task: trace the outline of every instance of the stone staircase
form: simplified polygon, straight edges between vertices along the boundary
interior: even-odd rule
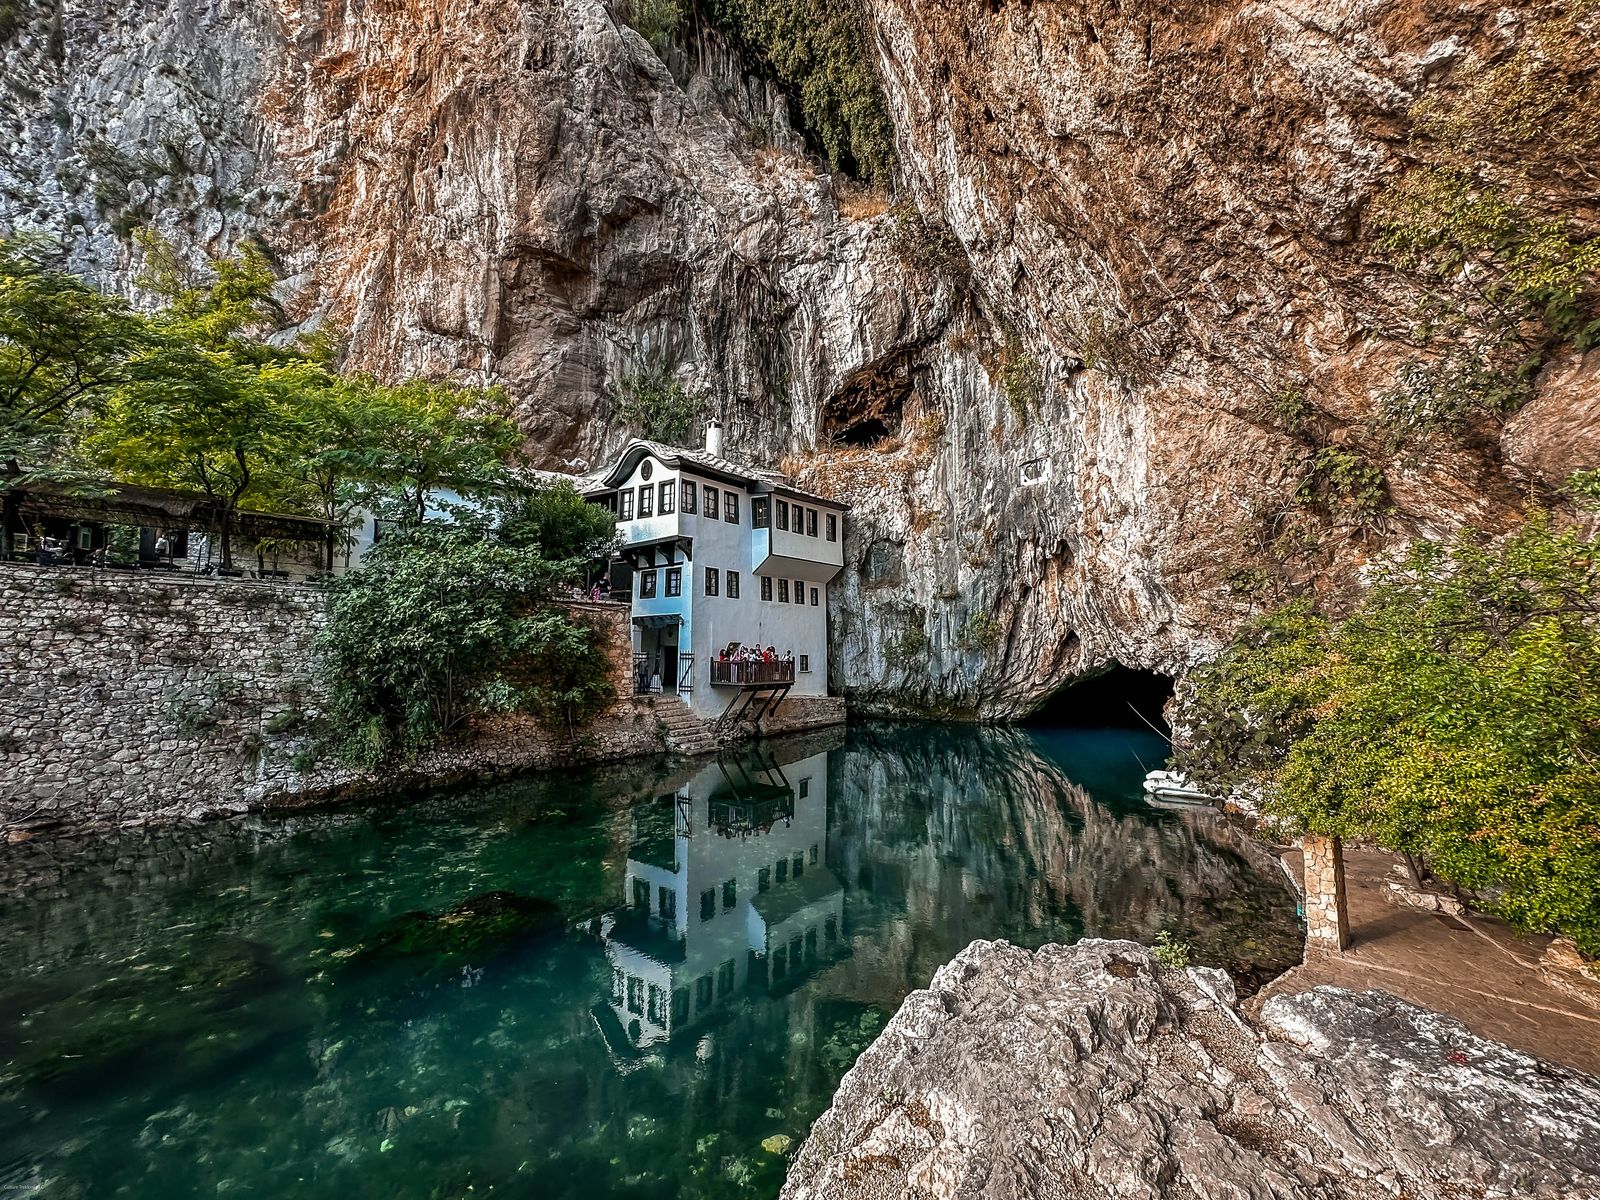
[[[710,730],[708,723],[699,718],[679,699],[667,697],[653,697],[651,701],[652,708],[665,727],[668,749],[675,753],[689,756],[716,753],[719,743]]]

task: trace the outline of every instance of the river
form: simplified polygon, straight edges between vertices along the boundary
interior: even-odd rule
[[[1281,878],[1218,818],[1146,808],[1138,784],[1166,747],[1148,733],[865,725],[781,742],[717,762],[628,764],[338,809],[0,847],[0,1196],[59,1200],[326,1197],[342,1200],[425,1200],[488,1195],[558,1198],[775,1197],[787,1144],[798,1145],[843,1073],[905,996],[973,938],[1005,938],[1029,946],[1087,936],[1176,937],[1247,982],[1280,971],[1300,954],[1296,907]]]

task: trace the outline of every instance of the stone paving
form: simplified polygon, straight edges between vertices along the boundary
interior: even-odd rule
[[[1248,1006],[1253,1013],[1272,996],[1298,993],[1325,983],[1354,990],[1377,988],[1456,1018],[1474,1032],[1559,1064],[1600,1075],[1600,1009],[1551,983],[1539,968],[1549,938],[1519,937],[1506,923],[1474,913],[1458,916],[1396,905],[1385,896],[1398,858],[1387,853],[1346,848],[1345,860],[1352,945],[1343,955],[1309,948],[1305,963],[1272,982]],[[1285,855],[1286,864],[1300,878],[1300,854],[1294,850]]]

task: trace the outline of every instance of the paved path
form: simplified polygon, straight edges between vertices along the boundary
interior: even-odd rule
[[[1325,983],[1359,991],[1374,987],[1457,1018],[1475,1032],[1546,1059],[1600,1076],[1600,1010],[1551,985],[1538,971],[1538,961],[1549,939],[1520,937],[1501,921],[1475,914],[1460,918],[1399,906],[1386,901],[1384,891],[1397,857],[1382,852],[1346,849],[1345,860],[1353,947],[1342,955],[1308,950],[1305,963],[1272,982],[1251,1003],[1256,1006],[1273,994],[1302,992]],[[1298,851],[1286,855],[1286,863],[1299,875]]]

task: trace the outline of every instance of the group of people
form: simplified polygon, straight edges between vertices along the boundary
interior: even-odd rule
[[[719,652],[719,661],[736,663],[773,662],[793,662],[793,650],[786,651],[781,660],[777,654],[775,647],[769,645],[763,649],[759,644],[752,646],[747,646],[741,643],[734,643]]]

